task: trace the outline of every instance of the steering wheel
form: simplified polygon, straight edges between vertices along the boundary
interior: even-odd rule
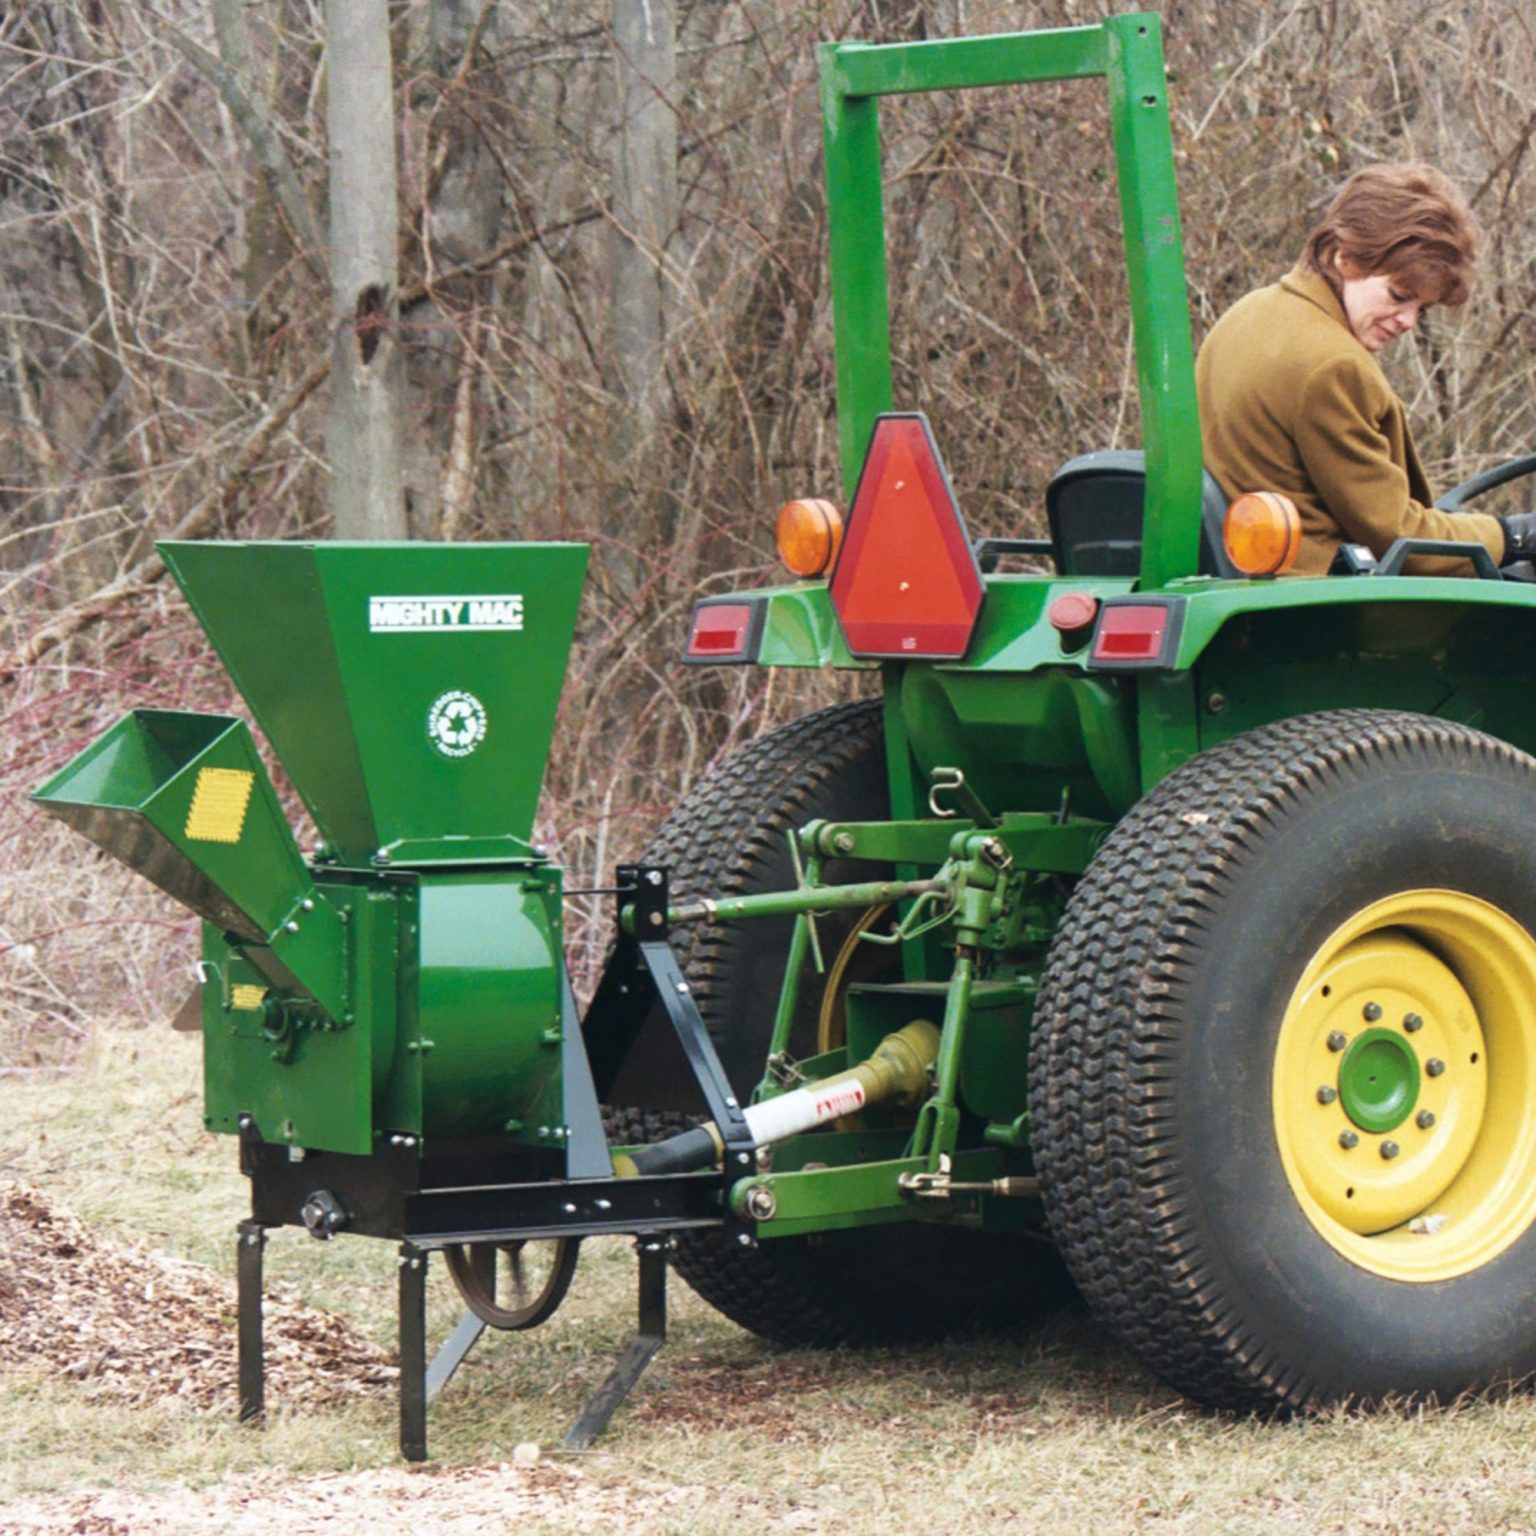
[[[1463,511],[1466,503],[1502,485],[1536,472],[1536,453],[1513,459],[1484,471],[1457,485],[1437,499],[1434,504],[1437,509],[1449,512]]]
[[[1439,497],[1434,504],[1437,509],[1449,512],[1463,511],[1468,502],[1496,488],[1536,472],[1536,453],[1508,460],[1462,482]],[[1536,581],[1536,570],[1529,561],[1523,561],[1502,571],[1503,579],[1529,582]]]

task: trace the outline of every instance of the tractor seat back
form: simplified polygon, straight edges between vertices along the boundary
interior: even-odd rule
[[[1140,569],[1145,481],[1145,456],[1141,450],[1106,450],[1074,457],[1057,472],[1047,488],[1046,503],[1053,557],[1058,570],[1065,575],[1136,577]],[[1201,510],[1200,573],[1230,577],[1241,576],[1226,556],[1221,533],[1227,500],[1210,471],[1203,471]]]

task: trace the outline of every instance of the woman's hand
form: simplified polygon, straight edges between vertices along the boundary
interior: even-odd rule
[[[1536,559],[1536,511],[1498,517],[1505,534],[1505,550],[1499,565],[1506,566],[1522,560]]]

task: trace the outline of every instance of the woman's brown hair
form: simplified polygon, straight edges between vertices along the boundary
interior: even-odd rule
[[[1337,288],[1340,278],[1334,261],[1340,254],[1367,274],[1387,273],[1424,302],[1460,305],[1469,295],[1479,236],[1478,226],[1464,195],[1443,173],[1428,165],[1413,163],[1388,163],[1360,169],[1341,186],[1304,246],[1302,265],[1322,275]]]

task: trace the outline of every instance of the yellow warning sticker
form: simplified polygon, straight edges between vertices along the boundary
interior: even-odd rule
[[[234,984],[231,988],[231,1007],[236,1010],[249,1011],[261,1010],[268,988],[252,984]]]
[[[254,782],[252,771],[212,767],[199,769],[184,834],[188,840],[234,844],[240,840],[247,809]]]

